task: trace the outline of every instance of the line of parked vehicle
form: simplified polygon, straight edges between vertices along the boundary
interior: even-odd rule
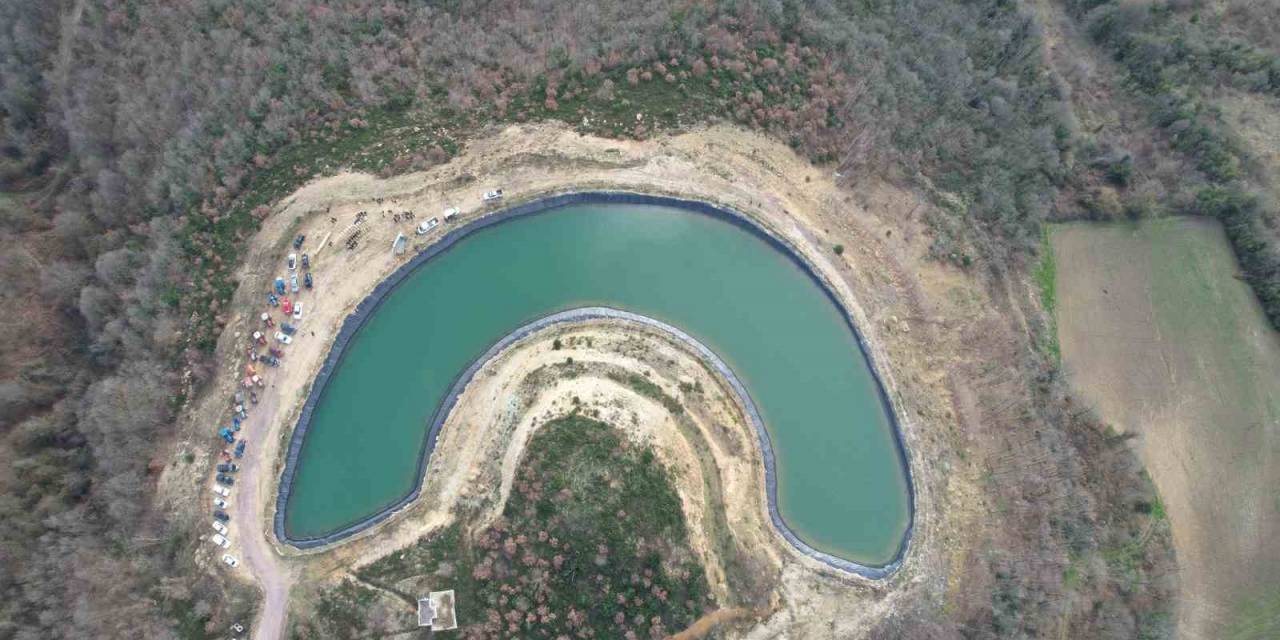
[[[300,233],[292,243],[293,251],[286,256],[287,277],[281,276],[274,279],[272,290],[267,293],[268,310],[260,313],[261,328],[252,332],[251,341],[246,353],[248,361],[241,384],[243,388],[234,394],[231,425],[219,427],[218,434],[227,445],[234,445],[229,452],[225,447],[221,452],[222,461],[216,465],[215,484],[211,487],[214,494],[212,527],[215,532],[210,541],[224,550],[231,547],[228,509],[231,492],[239,466],[234,460],[242,459],[248,442],[238,435],[248,415],[245,403],[245,392],[251,405],[255,405],[260,401],[255,389],[266,386],[253,363],[262,362],[272,367],[278,367],[285,355],[282,347],[290,345],[303,318],[303,305],[301,301],[289,298],[289,294],[298,295],[300,291],[298,275],[298,266],[303,270],[302,286],[309,290],[314,288],[310,255],[302,252],[300,260],[297,252],[302,249],[306,236]],[[415,230],[418,235],[426,234],[439,225],[439,218],[432,218],[419,224]],[[501,188],[484,193],[483,200],[487,205],[503,198]],[[461,211],[456,207],[449,207],[443,211],[444,222],[454,222]],[[221,560],[233,569],[239,565],[238,559],[229,553],[224,553]],[[272,308],[279,308],[283,316],[278,326],[271,313]],[[276,345],[268,346],[268,335],[273,333]],[[261,347],[268,347],[265,354],[261,352]]]
[[[225,550],[231,548],[229,502],[239,466],[235,461],[243,458],[248,442],[239,435],[248,414],[245,402],[246,396],[251,406],[260,402],[256,390],[266,385],[253,363],[261,362],[277,368],[285,355],[283,347],[290,344],[303,317],[303,306],[300,301],[292,300],[285,293],[299,293],[297,270],[299,263],[296,253],[289,253],[286,259],[289,280],[287,284],[284,277],[277,277],[266,299],[270,308],[259,316],[263,328],[252,332],[242,386],[234,395],[232,401],[233,408],[230,426],[219,426],[218,435],[230,448],[221,450],[221,460],[215,467],[212,529],[216,532],[210,539],[217,546]],[[313,289],[314,281],[310,271],[311,261],[309,255],[303,253],[300,263],[304,271],[304,287]],[[221,560],[231,568],[238,567],[239,560],[229,553],[223,553]],[[305,240],[305,235],[298,235],[293,242],[294,252],[300,250]],[[271,308],[281,308],[283,317],[278,326],[271,313]],[[268,346],[267,335],[274,329],[275,344]],[[266,353],[261,352],[261,347],[267,347]]]

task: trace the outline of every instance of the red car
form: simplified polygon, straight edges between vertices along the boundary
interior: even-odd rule
[[[282,299],[282,309],[283,313],[287,316],[292,314],[293,306],[292,301],[286,297]]]

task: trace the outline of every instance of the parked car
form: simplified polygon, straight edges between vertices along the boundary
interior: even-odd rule
[[[492,202],[499,200],[503,197],[503,193],[502,189],[497,189],[485,192],[483,196],[483,201],[487,203]]]
[[[299,302],[294,305],[292,316],[295,321],[300,321],[302,318],[302,304],[303,303]]]
[[[311,289],[313,286],[313,278],[311,273],[307,272],[304,276],[304,284],[306,288]]]
[[[221,484],[230,486],[234,484],[234,479],[230,476],[223,474],[218,474],[216,477],[216,481]]]
[[[276,340],[286,345],[291,343],[292,339],[291,337],[282,332],[276,332],[275,337]]]
[[[279,305],[279,301],[275,293],[268,293],[267,297],[267,301],[269,305],[275,307]],[[281,281],[279,285],[283,286],[283,281]]]
[[[233,556],[229,554],[224,554],[222,557],[222,561],[229,566],[233,568],[237,567],[239,563],[237,559]]]
[[[301,263],[303,270],[310,270],[310,264],[309,255],[304,253],[302,256]]]
[[[282,322],[280,327],[283,332],[288,335],[293,335],[297,331],[296,327],[287,322]]]
[[[227,488],[216,485],[212,487],[212,492],[219,496],[224,497],[229,497],[230,492]]]
[[[281,308],[282,312],[286,315],[291,315],[294,304],[287,296],[281,300]]]
[[[227,501],[222,498],[214,498],[213,505],[217,508],[224,509],[228,507]]]
[[[454,221],[460,213],[459,207],[449,207],[444,210],[443,213],[444,220],[446,223]]]
[[[281,358],[284,357],[284,353],[281,349],[274,347],[269,347],[269,354],[277,358]]]
[[[298,280],[296,274],[295,275],[291,275],[290,280],[290,291],[296,294],[299,290]]]
[[[261,360],[270,366],[274,367],[278,367],[280,363],[279,359],[274,356],[264,356]]]
[[[300,249],[305,239],[305,234],[299,234],[295,239],[293,243],[294,250]]]
[[[236,445],[234,451],[234,455],[237,459],[242,457],[244,453],[246,446],[246,441],[242,439]]]
[[[220,473],[227,473],[231,471],[231,465],[227,463],[217,464],[216,470]]]
[[[277,277],[274,282],[275,295],[283,295],[285,292],[285,280],[281,277]]]
[[[216,533],[226,536],[229,532],[228,528],[221,522],[215,520],[212,523],[212,527]]]
[[[211,537],[211,541],[215,544],[223,548],[230,548],[230,541],[225,537],[221,534],[215,534]]]
[[[427,233],[440,224],[438,218],[432,218],[421,222],[417,225],[416,232],[417,235],[422,235]]]
[[[230,520],[230,516],[225,512],[221,510],[215,510],[213,513],[213,517],[218,521],[223,522],[227,522]]]
[[[297,267],[297,256],[294,252],[287,255],[287,266],[289,271],[294,271]]]

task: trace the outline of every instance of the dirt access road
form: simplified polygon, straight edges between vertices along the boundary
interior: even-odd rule
[[[263,514],[273,502],[275,474],[271,473],[271,460],[265,460],[264,449],[253,439],[255,434],[268,434],[271,430],[270,421],[276,419],[279,402],[278,393],[262,393],[263,399],[251,412],[243,431],[248,444],[244,456],[240,462],[241,468],[232,498],[233,523],[238,523],[233,543],[239,545],[241,568],[256,579],[263,592],[263,600],[251,628],[252,638],[266,640],[274,640],[284,637],[292,572],[284,565],[267,540],[270,529],[258,525]]]

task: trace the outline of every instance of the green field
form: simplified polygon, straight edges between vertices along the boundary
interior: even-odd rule
[[[1068,224],[1055,226],[1050,235],[1055,258],[1055,310],[1064,369],[1076,390],[1110,427],[1134,436],[1135,445],[1160,492],[1172,525],[1183,590],[1180,623],[1183,637],[1273,638],[1280,630],[1280,620],[1274,614],[1280,590],[1280,480],[1280,338],[1267,322],[1247,285],[1238,278],[1238,267],[1219,225],[1203,219],[1178,218],[1119,224]]]

